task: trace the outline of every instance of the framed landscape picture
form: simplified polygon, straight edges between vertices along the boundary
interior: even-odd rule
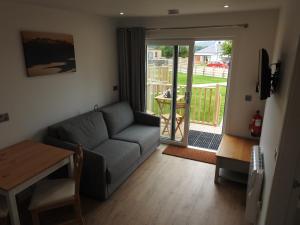
[[[76,70],[75,55],[73,37],[72,35],[64,34],[42,32],[22,31],[21,33],[23,45],[27,75],[30,77],[45,75],[62,73],[67,72],[75,72]]]

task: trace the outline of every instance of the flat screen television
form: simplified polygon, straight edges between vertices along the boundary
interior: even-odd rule
[[[272,74],[269,61],[269,57],[268,53],[266,49],[260,49],[259,52],[259,63],[258,80],[256,90],[259,93],[261,101],[262,100],[264,100],[270,97],[271,89],[272,78]]]

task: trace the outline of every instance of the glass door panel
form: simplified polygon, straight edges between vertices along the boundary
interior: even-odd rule
[[[174,55],[174,47],[171,45],[147,45],[147,83],[146,92],[147,113],[153,114],[161,117],[161,137],[171,139],[172,129],[172,114],[171,116],[173,101],[173,77]]]
[[[159,116],[161,120],[161,138],[164,140],[168,140],[183,145],[187,145],[187,140],[189,109],[189,92],[191,85],[187,85],[191,80],[192,70],[193,54],[189,54],[192,47],[193,49],[193,44],[180,44],[171,42],[171,44],[147,44],[147,85],[146,90],[147,112],[151,114]]]

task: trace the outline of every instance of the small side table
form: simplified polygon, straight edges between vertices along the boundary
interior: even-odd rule
[[[228,170],[245,174],[248,174],[252,148],[254,145],[258,145],[258,140],[255,140],[244,138],[228,135],[225,134],[223,137],[218,150],[216,154],[216,164],[215,179],[215,183],[219,182],[220,173],[220,169],[223,168],[226,170]]]

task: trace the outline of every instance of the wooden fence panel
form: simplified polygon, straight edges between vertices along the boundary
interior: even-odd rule
[[[218,84],[213,86],[201,87],[193,86],[192,89],[190,117],[191,122],[210,125],[217,126],[219,122],[219,116],[221,108],[221,102],[220,85]],[[159,114],[158,106],[155,97],[164,93],[168,89],[173,86],[170,84],[147,83],[147,111],[155,114]],[[181,84],[178,88],[178,94],[185,95],[186,86]],[[164,111],[164,113],[170,113],[167,108]]]

